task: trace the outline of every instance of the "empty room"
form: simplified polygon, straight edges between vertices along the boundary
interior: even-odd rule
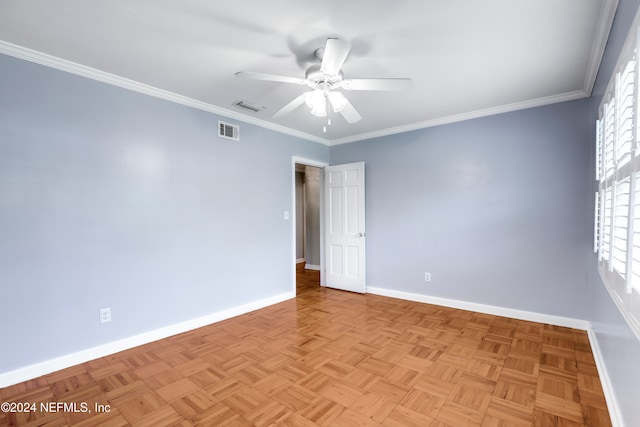
[[[0,0],[0,426],[615,426],[640,426],[640,0],[328,1],[102,1]]]

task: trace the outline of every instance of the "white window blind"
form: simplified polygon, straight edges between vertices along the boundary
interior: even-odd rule
[[[600,236],[601,216],[600,209],[600,193],[596,191],[594,201],[595,209],[594,216],[595,220],[594,221],[594,253],[598,253],[599,248]]]
[[[596,138],[596,178],[599,187],[595,197],[594,234],[594,245],[598,255],[599,272],[613,299],[640,340],[640,155],[639,68],[637,50],[639,37],[638,28],[640,22],[638,17],[631,39],[627,40],[615,73],[603,98],[595,128]]]
[[[615,136],[616,168],[620,168],[630,160],[632,151],[632,146],[634,141],[633,132],[633,126],[635,117],[634,113],[635,75],[635,55],[627,64],[623,71],[618,75],[617,94],[617,109],[616,118],[617,132]]]
[[[634,178],[636,182],[634,196],[634,214],[633,223],[632,246],[631,269],[631,287],[639,291],[640,291],[640,173],[636,173]]]
[[[602,245],[601,243],[602,251],[601,258],[607,261],[611,260],[610,259],[611,247],[611,232],[612,210],[612,188],[607,188],[604,192],[604,206],[603,213],[602,238]]]
[[[602,158],[601,160],[602,152],[602,147],[603,131],[602,120],[597,120],[596,123],[596,180],[599,181],[603,175],[601,170],[602,166]]]
[[[615,99],[612,99],[609,103],[605,104],[605,114],[603,123],[604,153],[603,176],[607,178],[611,177],[615,171],[614,143],[615,139]]]
[[[617,183],[615,189],[615,201],[613,229],[613,237],[612,268],[624,279],[626,276],[626,267],[627,261],[626,257],[627,249],[627,237],[629,218],[629,202],[630,178],[628,177]]]

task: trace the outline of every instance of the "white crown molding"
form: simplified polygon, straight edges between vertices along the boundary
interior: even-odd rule
[[[305,140],[330,146],[380,137],[483,117],[579,99],[590,96],[604,51],[617,6],[619,0],[604,0],[602,11],[585,78],[584,89],[557,95],[483,109],[445,117],[433,119],[332,140],[322,138],[263,120],[249,116],[132,80],[92,68],[24,47],[0,40],[0,53],[43,65],[168,101],[187,106],[292,136]]]
[[[590,96],[582,90],[576,91],[515,103],[473,111],[461,114],[434,119],[381,130],[332,140],[329,143],[330,146],[359,141],[401,133],[416,130],[478,118],[505,113],[537,107],[580,99]]]
[[[292,291],[227,309],[200,317],[108,343],[56,358],[6,372],[0,374],[0,389],[63,369],[151,342],[218,322],[272,305],[294,298],[296,291]]]
[[[613,427],[624,427],[623,417],[615,395],[613,385],[608,373],[595,331],[593,329],[591,322],[584,320],[507,308],[451,299],[411,293],[376,287],[367,287],[367,292],[371,294],[443,306],[524,320],[583,330],[587,332],[598,372],[602,385],[605,398]]]
[[[0,40],[0,53],[84,77],[147,95],[229,118],[313,142],[329,146],[329,140],[325,139],[266,121],[251,117],[188,97],[164,90],[129,79],[40,52],[4,41]]]
[[[495,315],[565,327],[583,330],[589,330],[591,326],[589,321],[584,320],[540,313],[483,304],[459,300],[412,293],[377,287],[366,286],[367,293],[401,299],[411,301],[431,304],[460,309],[482,313]]]
[[[585,77],[584,87],[584,91],[587,96],[591,95],[600,66],[614,19],[618,4],[618,0],[605,0],[602,4],[600,15],[600,19],[597,26],[595,40],[593,44]]]
[[[585,98],[591,95],[604,53],[617,8],[619,0],[604,0],[602,6],[594,40],[585,77],[583,89],[576,91],[526,101],[473,111],[466,113],[414,123],[402,126],[331,140],[328,145],[336,145],[353,142],[431,127],[499,114]]]

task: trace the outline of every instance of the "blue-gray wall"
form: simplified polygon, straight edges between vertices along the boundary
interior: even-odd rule
[[[640,426],[640,342],[631,330],[608,293],[597,271],[597,257],[592,253],[589,260],[589,271],[591,303],[590,318],[621,413],[626,426]],[[629,32],[633,20],[640,6],[640,0],[620,0],[610,35],[591,98],[591,123],[596,123],[597,111],[607,86],[611,79],[621,50]],[[597,188],[594,173],[592,173],[591,180],[594,193]],[[590,140],[595,141],[594,129]]]
[[[367,285],[395,290],[581,319],[588,318],[587,256],[592,247],[590,232],[591,202],[591,147],[588,99],[494,116],[332,147],[331,164],[359,161],[366,162],[367,256]],[[432,283],[424,283],[424,272],[432,273]]]
[[[292,155],[327,162],[328,147],[241,123],[239,143],[217,138],[218,116],[2,55],[0,57],[0,334],[9,346],[0,352],[0,374],[105,343],[292,291],[292,223],[283,219],[284,210],[292,211]],[[98,309],[111,306],[113,322],[99,325]]]
[[[0,55],[0,334],[13,350],[0,352],[0,373],[253,301],[291,291],[292,232],[290,222],[283,221],[283,211],[292,209],[291,155],[328,162],[329,148],[241,123],[241,142],[224,142],[217,138],[217,116]],[[597,108],[640,0],[621,0],[592,98],[331,147],[331,164],[365,160],[367,169],[367,240],[369,285],[556,315],[591,320],[624,419],[629,426],[640,424],[639,368],[640,344],[624,321],[599,278],[592,250],[594,121]],[[98,308],[112,307],[113,323],[98,325]],[[434,275],[431,285],[422,281],[425,270]]]
[[[595,137],[594,129],[597,110],[640,2],[636,0],[620,0],[616,16],[591,99],[506,114],[335,147],[331,151],[331,164],[365,160],[367,169],[367,285],[591,320],[622,421],[628,426],[640,425],[640,343],[628,326],[599,278],[596,257],[592,252],[593,196],[596,189],[594,170]],[[421,280],[425,270],[433,273],[433,283],[427,284]]]

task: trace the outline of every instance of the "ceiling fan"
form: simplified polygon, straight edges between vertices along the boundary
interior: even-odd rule
[[[341,69],[351,49],[351,45],[346,41],[335,38],[328,38],[324,48],[320,48],[315,51],[315,55],[322,63],[310,66],[307,70],[304,78],[300,78],[253,72],[238,72],[234,75],[240,78],[298,84],[307,86],[312,89],[300,95],[272,115],[275,118],[281,117],[290,113],[305,103],[311,110],[311,114],[320,117],[326,117],[329,111],[329,106],[337,113],[341,114],[348,123],[356,123],[363,118],[339,89],[350,90],[391,91],[407,89],[413,87],[413,81],[409,78],[379,78],[345,79]]]

